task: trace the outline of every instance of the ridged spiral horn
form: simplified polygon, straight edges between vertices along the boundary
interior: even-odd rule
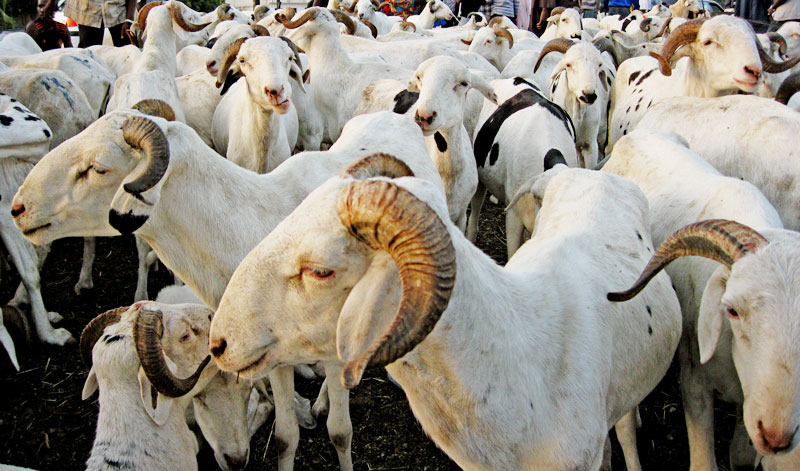
[[[800,56],[789,59],[785,61],[776,61],[762,46],[759,40],[754,35],[754,40],[757,47],[764,71],[770,73],[779,73],[790,69],[799,63],[800,63]]]
[[[545,56],[551,52],[559,52],[563,54],[575,43],[571,40],[562,38],[557,38],[549,41],[544,47],[540,53],[534,68],[534,73],[537,71],[541,63]]]
[[[366,20],[358,20],[369,28],[373,38],[377,38],[378,32],[376,26],[372,23]]]
[[[223,84],[230,68],[235,60],[242,45],[250,38],[242,37],[243,38],[238,38],[226,47],[222,57],[221,65],[217,73],[216,86],[218,88]]]
[[[356,29],[356,25],[354,21],[350,16],[343,12],[339,10],[330,10],[337,22],[344,24],[346,28],[349,35],[355,34]]]
[[[168,121],[175,121],[175,116],[174,111],[170,105],[162,100],[149,98],[151,99],[144,99],[138,102],[134,105],[131,108],[148,115],[160,117]]]
[[[695,41],[700,28],[707,18],[698,18],[700,19],[691,20],[684,23],[677,28],[668,36],[663,45],[661,55],[650,51],[649,55],[655,58],[659,61],[660,70],[663,75],[670,76],[672,71],[672,65],[675,53],[680,47],[691,43]]]
[[[787,51],[787,43],[785,38],[780,34],[776,32],[767,32],[766,35],[772,43],[777,43],[779,47],[779,52],[781,55],[785,55]]]
[[[509,44],[509,49],[513,48],[514,42],[513,38],[510,32],[506,29],[498,26],[494,26],[493,29],[494,35],[505,38]]]
[[[448,304],[455,283],[456,271],[455,250],[446,227],[431,208],[408,191],[391,182],[376,180],[362,180],[346,184],[338,196],[337,207],[340,220],[352,236],[376,250],[385,250],[396,262],[400,276],[402,296],[392,324],[356,359],[347,363],[342,372],[342,384],[348,389],[357,386],[366,368],[390,364],[408,353],[432,331]]]
[[[123,124],[121,128],[124,141],[133,148],[140,150],[145,154],[146,165],[143,169],[132,181],[125,184],[123,188],[127,193],[137,196],[155,186],[165,174],[169,163],[169,144],[165,133],[150,119],[140,116],[130,116]]]
[[[208,22],[201,25],[194,24],[186,20],[186,19],[183,15],[183,11],[178,2],[173,1],[169,3],[168,9],[173,20],[182,30],[189,32],[195,32],[200,31],[212,23]]]
[[[313,7],[306,10],[297,20],[293,20],[284,15],[284,13],[279,13],[275,15],[275,19],[281,23],[285,27],[289,29],[293,29],[297,28],[301,26],[307,22],[312,20],[316,18],[319,14],[321,10],[320,7]]]
[[[745,255],[751,253],[768,244],[767,240],[760,234],[748,226],[729,220],[716,219],[697,222],[680,229],[667,238],[658,248],[632,287],[625,291],[611,293],[607,295],[608,300],[616,302],[626,301],[636,296],[647,284],[650,280],[671,262],[682,256],[699,256],[711,259],[730,267],[739,259]]]
[[[109,310],[100,314],[90,321],[84,328],[80,337],[79,345],[81,357],[85,365],[89,368],[92,364],[92,351],[94,346],[102,335],[105,328],[110,325],[117,323],[121,318],[122,314],[128,310],[131,306],[124,306]]]
[[[616,49],[613,42],[609,38],[601,37],[593,40],[592,42],[596,49],[597,49],[601,52],[608,52],[612,57],[615,67],[618,67],[620,62]]]
[[[151,9],[164,4],[164,1],[155,1],[146,4],[138,11],[137,16],[137,24],[139,28],[142,32],[145,30],[147,17]]]
[[[390,178],[413,177],[414,173],[404,162],[391,155],[384,153],[373,153],[362,158],[350,164],[339,173],[339,177],[348,177],[360,180],[380,176]]]
[[[775,100],[785,105],[787,105],[792,96],[800,90],[800,73],[795,73],[786,78],[780,85],[775,97]]]
[[[135,314],[133,330],[133,338],[139,360],[146,375],[155,389],[167,397],[180,397],[191,391],[198,381],[203,370],[211,360],[210,355],[205,358],[190,377],[184,379],[176,378],[169,369],[163,354],[162,338],[163,332],[163,321],[161,311],[151,311],[141,307]]]

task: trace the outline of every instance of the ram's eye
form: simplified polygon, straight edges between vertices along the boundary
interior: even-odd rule
[[[730,307],[727,307],[726,310],[727,315],[731,318],[734,319],[738,319],[740,316],[738,312],[734,309]]]
[[[464,81],[459,82],[459,85],[465,87],[469,86],[468,85],[468,82]]]
[[[187,331],[187,333],[180,337],[180,341],[183,342],[189,340],[190,336],[190,335]]]
[[[245,59],[244,58],[240,58],[237,60],[241,63],[245,63]]]
[[[335,274],[334,270],[324,268],[304,266],[301,270],[301,274],[306,274],[316,279],[321,280],[325,280],[333,278]]]
[[[77,173],[75,179],[76,181],[81,179],[87,176],[89,171],[93,169],[93,165],[89,165],[87,168]]]
[[[109,170],[107,169],[102,168],[94,166],[90,167],[94,172],[100,175],[105,175],[109,173]]]
[[[567,65],[566,63],[566,68],[570,69],[572,68],[572,64],[568,63]]]
[[[703,45],[705,46],[709,46],[714,43],[713,42],[713,41],[709,39],[705,41],[704,41]]]

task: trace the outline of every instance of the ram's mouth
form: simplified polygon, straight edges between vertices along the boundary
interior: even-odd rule
[[[44,229],[51,226],[53,224],[49,223],[48,223],[32,228],[23,230],[23,235],[28,236],[32,235],[33,234],[42,229]]]
[[[243,368],[236,371],[237,374],[244,377],[249,377],[254,374],[263,369],[267,361],[267,352],[264,352],[260,357],[253,362]]]

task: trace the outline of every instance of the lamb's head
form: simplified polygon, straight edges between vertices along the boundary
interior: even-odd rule
[[[301,87],[303,74],[297,48],[286,38],[259,37],[244,41],[238,40],[229,47],[218,75],[217,85],[224,76],[224,85],[221,92],[224,93],[236,81],[244,75],[250,97],[259,107],[282,114],[289,110],[292,89],[289,80],[292,76]]]
[[[452,11],[442,0],[427,0],[427,3],[425,7],[425,11],[429,12],[435,19],[441,19],[449,21],[454,18]]]
[[[163,425],[169,416],[175,399],[184,396],[190,397],[203,390],[217,372],[215,367],[208,368],[207,343],[212,311],[205,306],[190,304],[171,305],[152,302],[141,302],[129,307],[123,307],[103,313],[87,325],[81,336],[80,350],[85,363],[92,366],[83,391],[83,399],[88,398],[98,387],[102,388],[104,382],[116,382],[138,383],[140,400],[145,410],[157,425]]]
[[[211,49],[206,65],[207,70],[212,76],[217,77],[220,69],[223,64],[224,58],[228,56],[228,50],[232,48],[238,49],[243,41],[240,41],[237,46],[231,46],[238,40],[244,38],[245,40],[259,36],[268,36],[269,32],[263,26],[257,25],[239,25],[238,24],[230,27],[223,33],[217,37]],[[218,77],[218,83],[224,82],[224,74],[220,80]],[[235,53],[231,59],[231,61],[235,60]]]
[[[669,35],[664,43],[661,55],[650,53],[659,60],[661,71],[664,75],[671,75],[671,66],[680,58],[688,56],[703,79],[710,88],[719,92],[738,90],[750,93],[756,90],[763,80],[763,72],[777,73],[787,70],[800,61],[800,57],[783,62],[777,62],[762,48],[749,24],[741,19],[725,15],[721,15],[710,19],[702,18],[686,22],[677,28]]]
[[[348,34],[353,34],[356,30],[356,25],[353,19],[345,13],[339,10],[330,10],[320,7],[313,7],[303,11],[303,13],[296,19],[287,18],[283,13],[277,13],[274,18],[281,23],[288,30],[287,35],[304,50],[309,50],[311,40],[318,35],[322,35],[327,38],[331,38],[340,34],[341,28],[338,23],[342,23],[346,28]]]
[[[431,135],[439,129],[457,126],[463,121],[467,91],[471,88],[476,89],[488,99],[496,103],[497,98],[490,84],[480,76],[470,71],[459,61],[453,58],[445,56],[437,56],[424,61],[417,69],[414,77],[408,82],[408,91],[419,93],[415,120],[425,135]]]
[[[556,8],[551,12],[551,16],[547,20],[549,24],[548,28],[552,27],[556,29],[555,38],[574,39],[581,39],[582,21],[579,12],[572,8]]]
[[[546,55],[551,52],[561,52],[564,57],[555,65],[550,79],[554,80],[561,75],[560,80],[565,80],[569,90],[582,104],[591,105],[596,101],[598,88],[602,87],[604,91],[608,91],[612,77],[612,72],[607,70],[607,65],[601,53],[606,51],[616,58],[615,49],[608,39],[597,39],[594,43],[584,42],[575,42],[564,39],[555,39],[548,42],[541,52],[534,70],[538,70],[539,66]]]
[[[380,7],[380,3],[376,0],[359,0],[356,4],[355,11],[357,18],[362,21],[371,21],[376,11],[379,11]]]
[[[692,18],[697,15],[703,10],[698,0],[681,0],[683,3],[685,8],[691,13],[690,18]]]
[[[787,45],[787,55],[790,57],[795,57],[800,55],[800,22],[796,21],[790,21],[783,24],[777,31],[786,41]]]
[[[512,56],[511,49],[514,43],[513,38],[508,30],[497,26],[487,27],[480,28],[471,39],[469,47],[469,51],[480,55],[487,59],[490,63],[500,70],[505,66]]]
[[[668,7],[668,6],[662,3],[658,3],[652,7],[649,11],[644,14],[645,17],[659,17],[663,19],[671,18],[671,12]]]
[[[339,358],[347,363],[342,381],[349,388],[358,384],[365,367],[389,364],[409,352],[429,334],[447,305],[455,277],[455,254],[450,234],[458,230],[449,222],[446,204],[439,188],[421,179],[403,177],[412,173],[405,164],[391,156],[374,154],[352,165],[317,189],[246,257],[233,275],[212,324],[210,348],[220,368],[249,377],[263,376],[273,366]]]
[[[789,453],[800,443],[800,315],[800,302],[795,289],[800,281],[800,233],[783,230],[767,230],[762,234],[742,224],[725,220],[711,220],[695,223],[677,231],[660,246],[632,288],[624,293],[609,293],[609,300],[616,301],[630,299],[659,271],[671,261],[681,256],[692,255],[706,257],[721,263],[706,284],[700,307],[697,330],[701,362],[707,362],[714,354],[725,322],[729,324],[732,334],[732,354],[744,395],[744,417],[745,425],[755,447],[762,454]]]
[[[35,244],[45,244],[62,237],[79,236],[112,236],[135,231],[145,223],[159,201],[162,184],[169,171],[169,145],[165,131],[178,123],[170,123],[163,119],[145,115],[133,110],[109,112],[79,134],[61,144],[44,156],[28,175],[13,200],[12,215],[25,237]]]

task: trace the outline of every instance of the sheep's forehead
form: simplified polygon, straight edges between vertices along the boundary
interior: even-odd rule
[[[446,80],[451,79],[455,81],[466,79],[469,74],[468,69],[460,62],[453,58],[440,56],[428,60],[422,63],[417,70],[417,75],[424,80]]]
[[[728,40],[735,38],[739,39],[750,40],[753,34],[752,30],[743,20],[725,15],[720,15],[705,22],[701,27],[698,33],[698,38],[715,37]]]
[[[243,44],[240,50],[240,55],[248,56],[248,58],[256,59],[263,57],[272,57],[287,58],[293,53],[283,40],[275,37],[257,37],[248,40]]]

